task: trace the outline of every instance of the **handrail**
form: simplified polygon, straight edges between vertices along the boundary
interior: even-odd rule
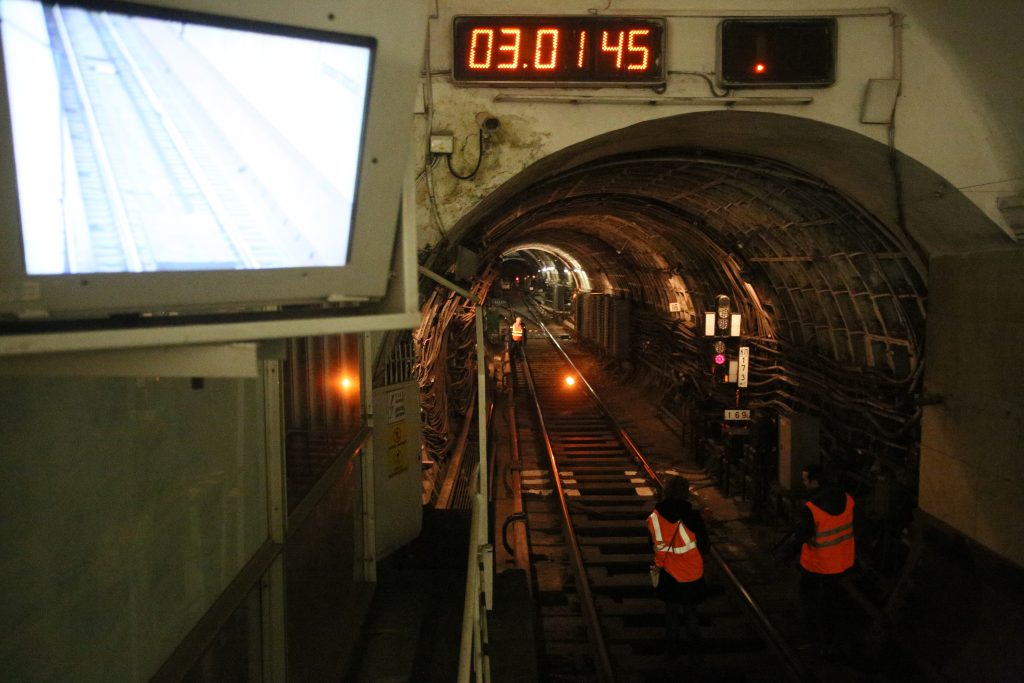
[[[478,425],[478,449],[479,461],[471,480],[475,483],[471,526],[470,531],[468,567],[459,666],[459,683],[468,683],[470,669],[475,670],[477,683],[490,683],[489,660],[485,653],[486,639],[486,615],[480,610],[480,599],[484,601],[486,609],[490,609],[493,593],[493,548],[488,542],[488,518],[486,500],[489,482],[487,460],[488,447],[487,430],[488,411],[486,406],[483,319],[482,301],[472,293],[424,267],[418,266],[419,273],[470,300],[476,306],[474,318],[477,374],[476,391],[477,395],[476,410]]]
[[[467,580],[464,602],[457,683],[469,683],[471,673],[475,673],[475,682],[480,683],[490,683],[490,664],[486,649],[487,642],[486,609],[481,608],[485,599],[485,592],[483,586],[489,568],[492,549],[489,545],[477,545],[479,527],[487,525],[487,511],[484,496],[478,491],[473,494],[471,513],[470,538],[467,559]]]

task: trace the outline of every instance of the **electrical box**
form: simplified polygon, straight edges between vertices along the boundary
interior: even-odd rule
[[[454,139],[453,135],[447,134],[431,134],[430,139],[430,152],[436,154],[452,154],[454,150]]]

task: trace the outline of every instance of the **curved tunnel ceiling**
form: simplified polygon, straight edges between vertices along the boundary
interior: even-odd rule
[[[539,268],[554,260],[584,270],[594,291],[631,299],[632,358],[661,375],[662,390],[692,399],[710,392],[701,321],[719,294],[727,294],[742,317],[744,342],[752,347],[746,405],[821,416],[823,448],[830,453],[875,452],[914,469],[920,410],[914,397],[920,390],[928,256],[934,253],[1005,245],[1009,238],[963,195],[945,195],[939,203],[906,201],[943,184],[940,176],[880,143],[829,124],[780,115],[731,111],[690,114],[649,121],[584,142],[543,158],[492,193],[460,220],[450,233],[453,243],[475,249],[480,257],[480,289],[485,293],[504,258],[524,259]]]
[[[692,325],[703,310],[711,310],[716,293],[730,294],[747,321],[750,334],[803,346],[843,364],[862,366],[904,376],[916,365],[924,314],[924,265],[915,248],[823,182],[776,163],[757,158],[689,151],[661,152],[599,160],[551,177],[523,192],[479,226],[477,238],[484,247],[484,260],[530,245],[544,244],[576,256],[598,289],[625,295],[667,313],[669,302],[679,302],[683,321]]]

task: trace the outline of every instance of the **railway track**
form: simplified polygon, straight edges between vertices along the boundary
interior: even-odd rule
[[[535,600],[539,616],[538,633],[541,680],[551,681],[661,681],[681,674],[673,653],[665,653],[663,605],[652,593],[647,570],[651,557],[651,545],[644,521],[658,498],[660,480],[629,437],[609,414],[550,334],[529,338],[527,360],[516,365],[515,390],[519,428],[522,488]],[[700,609],[703,641],[699,676],[692,680],[757,682],[764,681],[811,680],[761,608],[715,550],[705,562],[711,593]]]
[[[250,181],[235,170],[245,165],[221,139],[214,123],[201,117],[187,90],[172,74],[163,57],[132,22],[107,15],[93,15],[78,9],[46,8],[46,22],[57,59],[60,94],[69,147],[68,168],[64,170],[72,198],[81,201],[80,214],[68,218],[66,269],[70,272],[130,272],[190,269],[275,267],[281,265],[280,246],[271,242],[257,215],[273,213],[273,206],[247,207],[237,196],[262,196],[262,188],[248,188]]]

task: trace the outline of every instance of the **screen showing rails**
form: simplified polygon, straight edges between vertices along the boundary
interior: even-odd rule
[[[664,82],[664,20],[659,18],[544,16],[456,16],[453,25],[453,81],[466,84],[553,85],[656,85]]]
[[[3,63],[12,128],[25,273],[32,275],[253,270],[344,266],[348,262],[373,49],[372,41],[351,36],[116,3],[76,3],[0,0]]]

